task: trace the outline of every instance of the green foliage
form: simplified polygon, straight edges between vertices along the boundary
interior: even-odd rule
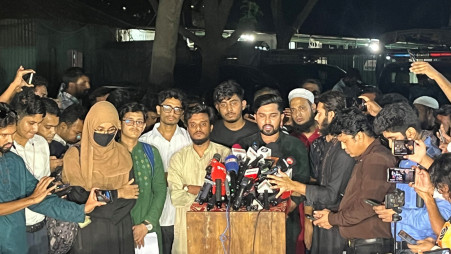
[[[263,12],[260,10],[260,6],[254,1],[250,0],[243,0],[241,5],[240,8],[242,15],[239,21],[239,26],[242,26],[250,28],[254,28],[258,21],[257,19],[258,17],[263,16]]]

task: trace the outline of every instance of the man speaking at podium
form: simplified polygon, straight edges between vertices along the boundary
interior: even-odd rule
[[[244,138],[241,140],[240,144],[243,148],[247,149],[252,146],[265,146],[271,149],[271,156],[282,158],[291,157],[295,159],[296,163],[293,168],[292,175],[293,180],[303,183],[308,183],[310,178],[310,174],[308,154],[304,144],[299,139],[280,132],[280,125],[283,118],[283,101],[280,96],[272,94],[266,94],[258,97],[254,103],[254,109],[256,121],[260,132]],[[291,198],[286,225],[286,253],[297,253],[296,243],[301,230],[300,223],[299,204],[305,199],[299,194],[293,193]],[[300,246],[299,250],[304,248],[304,246]]]
[[[174,227],[174,240],[172,253],[181,254],[187,253],[186,213],[190,208],[200,190],[204,180],[206,173],[205,169],[215,154],[219,154],[223,160],[230,152],[230,149],[219,144],[210,141],[210,134],[213,128],[212,121],[214,116],[213,109],[202,104],[196,104],[188,108],[185,112],[185,121],[187,129],[193,144],[183,148],[173,155],[171,159],[168,171],[168,183],[172,202],[176,209],[176,217]]]

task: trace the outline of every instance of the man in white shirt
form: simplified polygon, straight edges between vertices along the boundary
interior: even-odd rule
[[[185,129],[181,128],[177,125],[183,113],[184,103],[184,94],[180,91],[176,89],[170,89],[159,93],[158,98],[158,105],[156,107],[157,112],[160,117],[160,123],[155,124],[154,128],[140,137],[139,141],[153,145],[159,150],[164,167],[166,179],[170,160],[173,154],[191,143],[191,138]],[[169,193],[169,189],[167,189],[168,193],[167,194],[164,208],[160,219],[160,223],[162,231],[163,241],[163,254],[171,254],[174,237],[174,227],[176,210],[171,201]]]
[[[29,172],[38,180],[45,176],[50,176],[50,155],[48,143],[42,136],[35,135],[38,131],[38,125],[42,122],[46,112],[43,104],[39,97],[34,94],[32,90],[27,89],[15,96],[11,104],[18,115],[17,130],[14,139],[14,147],[10,150],[22,158]],[[45,216],[41,214],[33,212],[29,209],[25,209],[26,225],[28,248],[28,253],[33,254],[48,253],[48,246],[49,242],[45,225]]]

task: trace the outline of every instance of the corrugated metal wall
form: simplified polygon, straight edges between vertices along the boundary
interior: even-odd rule
[[[32,20],[0,20],[0,89],[4,89],[12,81],[19,66],[22,65],[26,68],[36,68],[36,23]]]

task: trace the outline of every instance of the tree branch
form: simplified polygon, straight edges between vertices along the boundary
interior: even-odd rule
[[[180,26],[178,32],[183,36],[189,39],[199,46],[200,47],[202,47],[204,43],[203,41],[204,41],[202,37],[197,36],[193,33],[187,29],[183,27]]]
[[[231,46],[237,42],[237,41],[244,32],[246,32],[247,29],[241,28],[237,28],[229,37],[225,39],[226,42],[225,47],[227,48]]]
[[[292,25],[292,29],[293,28],[295,32],[300,28],[310,14],[312,10],[318,1],[319,0],[308,0],[308,1],[302,10],[297,16],[295,20]]]
[[[283,30],[286,25],[285,24],[285,23],[282,10],[282,0],[271,0],[271,10],[273,18],[273,23],[275,27],[276,31],[281,30]]]
[[[155,13],[159,12],[158,11],[158,4],[159,6],[158,0],[148,0],[151,6]]]

